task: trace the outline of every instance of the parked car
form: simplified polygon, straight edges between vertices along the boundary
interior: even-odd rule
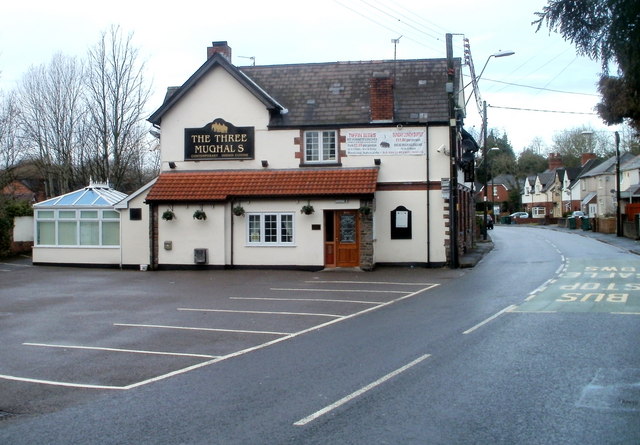
[[[576,218],[584,218],[588,216],[584,213],[585,212],[580,211],[573,211],[571,215],[571,217]]]
[[[512,219],[517,218],[529,218],[529,214],[526,212],[516,212],[510,215],[510,216]]]

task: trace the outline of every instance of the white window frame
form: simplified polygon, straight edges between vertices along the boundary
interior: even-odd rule
[[[546,214],[546,208],[544,207],[533,207],[532,210],[532,216],[533,218],[540,217],[544,217]]]
[[[88,209],[36,209],[34,220],[36,237],[35,242],[35,247],[89,248],[120,248],[120,215],[117,211],[110,209]],[[60,222],[75,224],[75,243],[61,244],[59,238]],[[88,223],[88,222],[97,223],[97,244],[81,243],[87,239],[83,235],[81,226],[83,222]],[[53,223],[53,234],[54,242],[50,244],[39,243],[39,223]],[[104,223],[111,224],[118,223],[117,231],[109,233],[117,235],[117,243],[113,244],[105,244],[104,238],[107,233],[104,229]],[[90,212],[96,212],[95,216],[86,214]],[[61,218],[61,212],[65,215],[70,215]],[[69,216],[73,213],[73,217]]]
[[[247,213],[246,224],[246,244],[249,246],[272,247],[295,246],[295,213],[291,212],[254,212],[252,213]],[[276,229],[275,236],[277,240],[273,241],[268,239],[267,230],[267,219],[275,217]],[[290,240],[283,241],[283,225],[287,219],[291,222],[290,233]],[[254,228],[259,229],[256,234]],[[257,227],[253,225],[257,221]]]
[[[338,134],[336,130],[310,130],[304,132],[304,160],[305,164],[315,164],[338,163]],[[315,135],[317,140],[316,142],[317,147],[309,147],[310,139]],[[330,142],[324,137],[332,137],[333,147],[330,146]],[[315,156],[310,156],[309,150],[313,150]]]

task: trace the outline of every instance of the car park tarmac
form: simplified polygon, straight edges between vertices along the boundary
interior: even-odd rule
[[[3,265],[6,270],[0,277],[0,334],[4,340],[0,355],[0,390],[3,400],[0,411],[14,413],[49,411],[77,397],[91,397],[91,393],[102,390],[127,390],[247,353],[409,298],[425,297],[429,291],[446,280],[460,276],[464,272],[445,269],[385,268],[372,272],[319,272],[246,270],[146,272],[127,270],[56,267],[33,267],[24,260]]]

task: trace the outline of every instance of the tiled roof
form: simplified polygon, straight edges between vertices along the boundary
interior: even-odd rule
[[[277,197],[369,195],[375,193],[378,168],[361,168],[359,169],[320,169],[298,170],[262,170],[182,172],[165,172],[160,175],[145,199],[150,202],[173,201],[218,201],[241,197]]]
[[[179,88],[170,88],[162,106],[150,116],[149,121],[160,126],[163,115],[194,85],[211,70],[217,67],[225,69],[258,98],[272,111],[270,127],[321,125],[361,125],[368,124],[372,121],[371,108],[370,80],[382,73],[395,79],[393,89],[395,106],[393,122],[404,123],[440,123],[449,121],[448,98],[445,87],[447,80],[447,59],[431,59],[340,62],[234,67],[220,55],[215,55],[203,65]],[[461,60],[457,58],[453,61],[459,77]]]
[[[241,71],[288,109],[288,113],[275,116],[270,125],[277,126],[356,124],[368,123],[371,119],[371,110],[369,84],[375,73],[385,72],[394,77],[395,111],[394,122],[414,122],[423,121],[436,122],[448,120],[448,97],[444,87],[447,80],[447,59],[420,59],[414,60],[351,62],[341,62],[239,67]],[[460,62],[456,60],[457,68]],[[427,117],[421,117],[425,112]]]

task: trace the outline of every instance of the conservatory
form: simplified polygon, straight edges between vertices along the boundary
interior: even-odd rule
[[[115,204],[124,199],[126,195],[113,189],[108,184],[91,183],[88,187],[35,204],[34,213],[34,233],[33,264],[77,264],[116,265],[120,264],[120,212],[114,209]]]

